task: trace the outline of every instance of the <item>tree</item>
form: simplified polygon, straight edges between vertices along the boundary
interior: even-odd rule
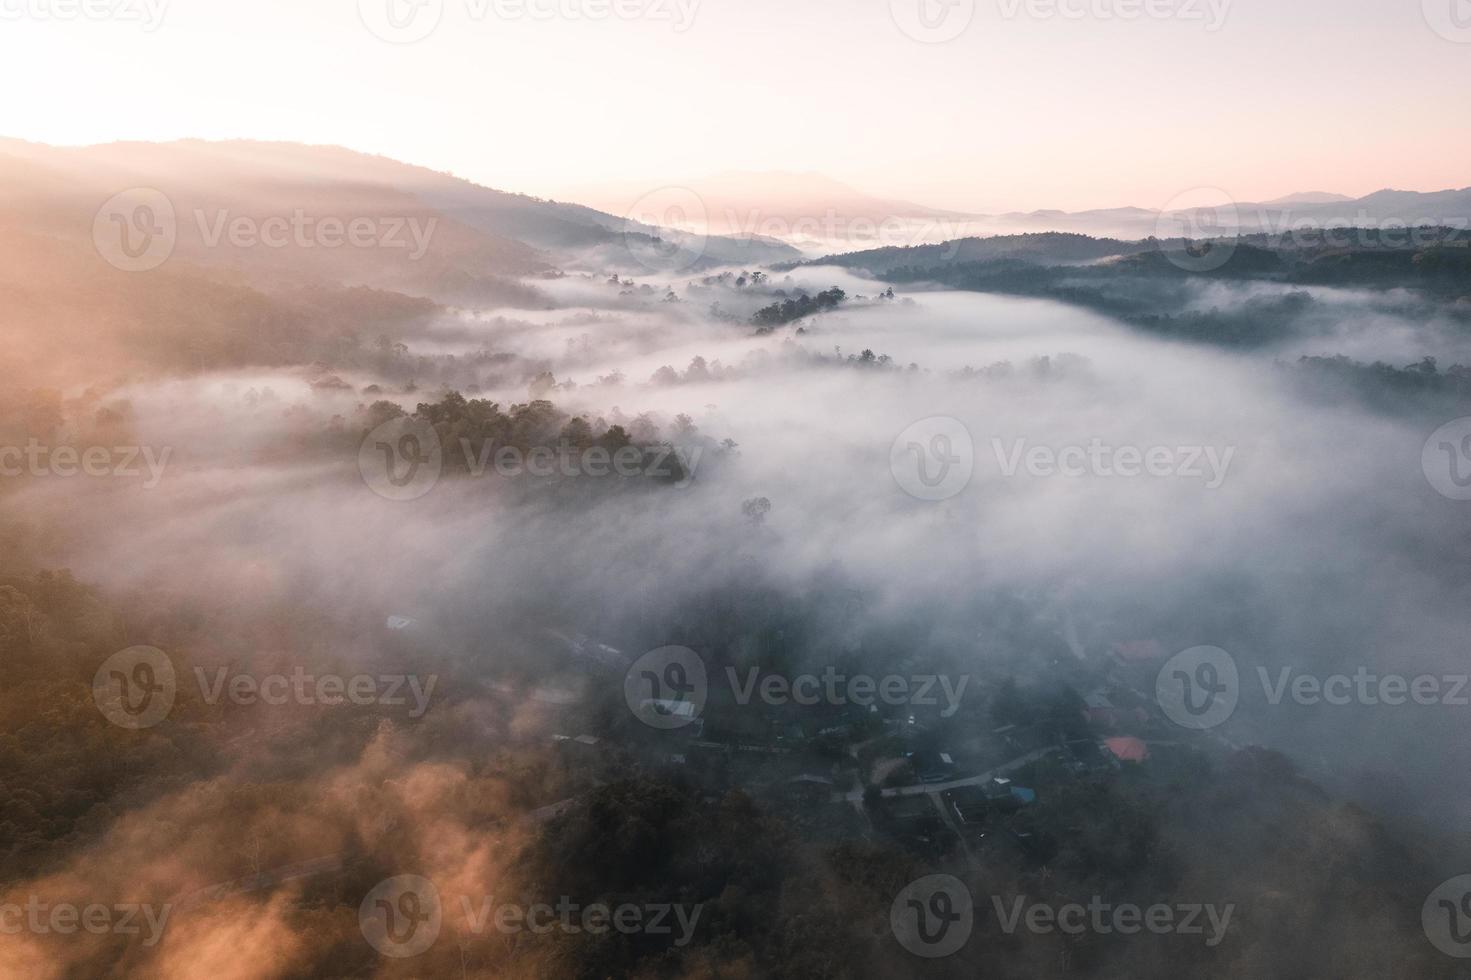
[[[578,416],[568,421],[561,433],[561,438],[574,447],[581,448],[591,445],[594,439],[592,427],[584,417]]]
[[[598,439],[599,444],[611,451],[615,451],[633,443],[623,426],[615,424],[609,427],[602,437]]]
[[[760,524],[764,522],[766,515],[770,512],[772,505],[769,499],[764,496],[746,499],[742,504],[742,513],[754,524]]]

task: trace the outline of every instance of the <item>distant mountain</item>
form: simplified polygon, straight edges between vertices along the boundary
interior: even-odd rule
[[[906,281],[905,277],[945,281],[951,272],[987,265],[990,273],[1008,276],[1018,273],[1018,267],[1049,268],[1066,275],[1064,267],[1103,266],[1109,274],[1179,277],[1220,241],[1227,243],[1225,263],[1202,263],[1211,271],[1221,268],[1221,275],[1248,276],[1280,272],[1286,263],[1313,265],[1317,282],[1411,285],[1460,297],[1466,295],[1467,247],[1471,223],[1425,221],[1439,228],[1423,242],[1405,233],[1400,223],[1357,222],[1358,231],[1344,235],[1345,226],[1320,219],[1302,223],[1295,215],[1285,226],[1293,233],[1247,230],[1199,245],[1205,239],[1178,237],[1133,239],[1098,238],[1073,232],[1044,232],[964,238],[943,243],[881,248],[832,254],[801,263],[809,266],[836,265],[894,281]],[[1390,199],[1392,204],[1425,207],[1424,199],[1440,195],[1416,195],[1413,200]],[[1365,212],[1374,202],[1367,198],[1350,203]],[[1447,192],[1452,205],[1466,192]]]
[[[1459,221],[1464,225],[1471,216],[1471,186],[1461,189],[1427,193],[1386,189],[1340,205],[1325,205],[1317,214],[1330,214],[1352,220],[1360,208],[1371,217],[1381,222],[1398,221],[1413,223],[1448,224]]]
[[[1353,200],[1350,196],[1326,192],[1299,192],[1274,199],[1263,203],[1273,206],[1311,204],[1327,204],[1345,202]]]
[[[715,234],[756,235],[787,242],[813,257],[982,238],[1056,232],[1135,241],[1158,235],[1166,237],[1216,225],[1214,216],[1130,206],[1070,212],[1053,209],[982,214],[946,209],[873,195],[818,173],[734,171],[675,183],[692,197],[697,222]],[[1245,233],[1286,229],[1304,221],[1315,225],[1451,223],[1471,220],[1471,191],[1427,193],[1384,191],[1359,199],[1323,191],[1305,191],[1262,202],[1238,202],[1236,224]],[[620,214],[650,190],[645,184],[589,190],[589,199]]]
[[[1285,231],[1297,224],[1391,227],[1422,224],[1457,226],[1471,223],[1471,188],[1433,192],[1381,191],[1358,199],[1322,192],[1304,192],[1264,202],[1236,202],[1235,226],[1243,233]],[[1047,210],[979,216],[965,227],[968,235],[1005,235],[1029,232],[1056,231],[1125,239],[1140,239],[1163,233],[1168,238],[1183,224],[1177,219],[1190,217],[1190,210],[1170,212],[1133,207],[1074,212]],[[1215,218],[1209,221],[1183,222],[1184,227],[1211,227],[1230,218]]]
[[[887,218],[974,217],[966,213],[930,207],[909,201],[879,197],[858,190],[847,184],[816,173],[760,172],[732,171],[694,182],[691,188],[701,195],[712,212],[712,219],[726,222],[728,231],[739,230],[739,224],[758,216],[770,216],[794,219],[829,213],[841,218],[865,218],[877,221]]]
[[[1471,302],[1471,232],[1439,228],[1428,242],[1418,243],[1398,231],[1364,229],[1344,237],[1332,229],[1300,230],[1286,239],[1270,234],[1250,234],[1229,242],[1152,239],[1127,242],[1056,233],[965,239],[941,245],[878,249],[815,260],[858,270],[887,283],[920,288],[934,287],[1048,299],[1094,310],[1161,337],[1242,349],[1261,348],[1301,338],[1314,329],[1303,318],[1320,301],[1310,289],[1319,286],[1402,292],[1403,302],[1419,304],[1415,317],[1449,316],[1465,322]],[[1235,307],[1200,309],[1201,292],[1186,282],[1271,283],[1271,288],[1250,295]],[[1444,386],[1427,381],[1425,392],[1439,386],[1439,396],[1454,397],[1466,388],[1454,378]]]
[[[1100,239],[1074,233],[1043,232],[1018,235],[967,238],[941,244],[882,248],[829,256],[816,260],[812,264],[835,265],[883,276],[897,269],[927,269],[1001,260],[1019,260],[1044,265],[1078,265],[1118,256],[1132,255],[1155,247],[1146,241],[1127,242],[1115,239]]]
[[[800,257],[794,249],[776,242],[692,238],[682,231],[657,228],[589,208],[490,189],[448,174],[338,147],[273,142],[188,140],[166,143],[129,142],[63,149],[17,140],[0,140],[0,220],[29,232],[89,242],[99,208],[116,193],[135,187],[162,191],[174,209],[178,236],[173,255],[206,266],[226,266],[247,276],[363,283],[449,298],[488,293],[510,296],[518,291],[508,280],[585,262],[597,267],[644,273],[643,253],[683,249],[691,269],[728,264],[766,264]],[[412,249],[300,246],[295,232],[283,247],[236,246],[228,223],[243,218],[260,228],[267,219],[290,218],[299,211],[310,222],[368,220],[382,227],[430,229],[423,253],[407,261]]]
[[[674,185],[693,191],[702,200],[711,230],[720,233],[752,233],[750,226],[767,219],[804,220],[830,212],[840,217],[879,220],[888,217],[975,217],[968,213],[930,207],[916,203],[872,195],[837,180],[815,172],[759,171],[729,171],[709,176],[672,181]],[[620,214],[651,188],[641,182],[590,188],[584,198]]]
[[[830,177],[812,172],[785,172],[730,171],[708,176],[671,181],[671,185],[691,194],[697,214],[693,217],[713,235],[758,236],[783,241],[814,254],[914,240],[937,240],[958,235],[977,215],[872,195]],[[624,213],[652,189],[645,183],[627,183],[589,188],[578,196],[617,213]]]
[[[985,214],[942,208],[868,193],[819,173],[734,171],[670,183],[691,197],[696,222],[714,234],[755,235],[788,243],[812,258],[981,238],[1055,232],[1126,241],[1175,236],[1230,223],[1228,218],[1189,210],[1166,213],[1156,209],[1128,206],[1071,212],[1053,209]],[[1471,220],[1470,190],[1427,193],[1384,191],[1359,199],[1324,191],[1301,191],[1267,201],[1236,203],[1236,226],[1243,233],[1289,229],[1296,223],[1389,225],[1426,223],[1445,224]],[[652,188],[641,183],[588,188],[578,196],[614,213],[624,213]]]

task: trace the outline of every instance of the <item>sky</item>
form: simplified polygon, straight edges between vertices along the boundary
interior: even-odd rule
[[[497,188],[565,199],[601,183],[662,185],[730,170],[819,172],[881,196],[974,211],[1161,206],[1198,187],[1220,188],[1238,201],[1263,200],[1303,190],[1361,195],[1380,189],[1434,190],[1471,185],[1466,94],[1471,77],[1471,0],[715,0],[0,0],[0,134],[62,145],[128,139],[253,138],[339,144],[445,170]]]

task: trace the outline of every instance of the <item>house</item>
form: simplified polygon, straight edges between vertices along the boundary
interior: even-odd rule
[[[949,752],[929,750],[918,750],[907,753],[906,757],[912,768],[916,779],[922,783],[944,782],[955,777],[956,769],[954,761]]]
[[[1161,643],[1154,639],[1114,642],[1109,652],[1109,657],[1119,666],[1127,668],[1151,664],[1163,659],[1165,652]]]
[[[1010,798],[1012,781],[1005,777],[995,777],[981,786],[988,800],[995,802]]]
[[[985,823],[993,808],[984,790],[975,786],[963,786],[941,793],[942,799],[960,825],[965,828],[977,827]]]
[[[830,776],[811,772],[804,772],[791,777],[772,787],[772,795],[791,803],[809,806],[832,799],[835,788],[835,781]]]
[[[555,640],[574,659],[612,669],[626,670],[632,661],[626,654],[606,644],[594,640],[581,633],[569,635],[549,628],[544,634]]]
[[[644,699],[640,705],[640,715],[647,717],[654,715],[684,719],[693,720],[696,712],[696,704],[691,701],[667,699]]]
[[[986,798],[992,806],[1004,811],[1010,811],[1035,802],[1037,793],[1029,788],[1016,785],[1011,779],[1004,777],[995,777],[981,787]]]
[[[799,785],[819,786],[829,788],[834,787],[834,781],[831,777],[813,773],[802,773],[787,780],[788,784]]]
[[[1121,762],[1141,763],[1147,760],[1149,756],[1149,749],[1145,742],[1137,738],[1129,736],[1120,736],[1104,739],[1104,746]]]
[[[1069,765],[1075,773],[1092,772],[1099,772],[1113,768],[1115,764],[1110,756],[1105,753],[1099,743],[1090,738],[1080,738],[1067,741],[1067,748],[1070,756]]]
[[[1083,716],[1087,724],[1094,729],[1109,732],[1131,733],[1144,730],[1149,725],[1150,715],[1137,692],[1124,688],[1105,689],[1097,688],[1084,695]]]
[[[879,830],[901,841],[908,847],[920,852],[935,855],[946,852],[959,843],[958,835],[948,827],[933,803],[929,793],[892,797],[882,797],[872,815],[873,824]]]

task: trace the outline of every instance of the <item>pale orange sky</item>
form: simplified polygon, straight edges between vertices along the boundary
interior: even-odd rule
[[[880,195],[970,210],[1158,206],[1194,186],[1215,186],[1244,201],[1315,189],[1358,195],[1388,186],[1421,191],[1471,185],[1471,135],[1466,98],[1471,76],[1471,0],[1059,0],[1072,16],[1047,15],[1046,0],[924,0],[940,30],[966,29],[946,43],[920,43],[900,29],[915,1],[865,0],[418,0],[442,7],[435,31],[415,43],[389,44],[370,32],[361,18],[384,23],[387,0],[0,0],[0,134],[56,143],[141,139],[250,137],[336,143],[442,169],[503,189],[560,197],[597,183],[647,182],[651,189],[676,178],[733,170],[815,170]],[[63,18],[68,3],[137,14],[142,20]],[[630,21],[578,3],[630,4],[646,14]],[[492,3],[526,3],[541,16],[498,15]],[[1171,15],[1124,19],[1131,3]]]

